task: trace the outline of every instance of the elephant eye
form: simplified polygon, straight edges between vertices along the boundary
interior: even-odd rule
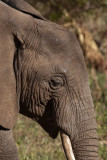
[[[53,81],[51,81],[53,86],[56,87],[61,86],[61,84],[62,83],[56,82],[52,80]]]
[[[53,89],[57,89],[61,87],[61,85],[62,87],[64,83],[62,78],[60,77],[59,77],[55,79],[51,79],[50,83],[50,87]]]

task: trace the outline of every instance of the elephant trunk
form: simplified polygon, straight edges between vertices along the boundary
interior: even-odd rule
[[[97,160],[98,158],[98,140],[96,128],[95,129],[96,124],[95,119],[91,119],[87,121],[81,125],[80,125],[79,129],[81,130],[77,133],[79,134],[75,136],[73,140],[70,141],[72,141],[72,145],[74,153],[76,160],[80,159],[83,160]]]
[[[93,107],[93,103],[90,103],[86,108],[85,102],[83,109],[80,105],[76,113],[75,118],[76,116],[75,124],[76,128],[74,133],[72,129],[72,132],[66,136],[67,132],[63,133],[62,131],[61,133],[61,137],[63,146],[67,160],[98,160],[98,141],[97,130],[97,126],[95,118],[95,115]],[[72,143],[72,147],[71,145]],[[91,105],[91,108],[90,106]]]
[[[97,134],[95,129],[90,130],[92,129],[79,133],[78,138],[76,136],[76,141],[72,140],[71,139],[70,137],[61,131],[60,133],[61,137],[62,143],[66,157],[67,160],[91,160],[89,159],[94,160],[98,160],[98,149]],[[91,125],[93,126],[92,122]]]

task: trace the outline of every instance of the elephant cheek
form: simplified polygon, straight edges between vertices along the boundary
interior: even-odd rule
[[[77,160],[80,158],[81,160],[85,160],[84,159],[85,156],[85,159],[90,160],[88,159],[97,160],[98,158],[98,138],[96,129],[97,129],[95,118],[92,115],[93,115],[93,109],[89,110],[91,111],[88,111],[87,112],[89,112],[92,114],[91,117],[89,119],[83,120],[80,121],[79,124],[76,124],[78,129],[78,130],[73,139],[71,139],[72,144],[74,153]],[[85,110],[84,117],[86,113],[87,115]]]
[[[75,121],[75,117],[74,112],[71,107],[69,98],[67,97],[63,98],[63,96],[61,100],[60,98],[60,102],[55,104],[54,107],[55,105],[54,109],[55,107],[55,115],[54,113],[56,121],[56,122],[59,128],[60,129],[61,129],[70,136],[71,136],[72,133],[72,138],[75,134],[76,127],[75,123],[76,125]]]

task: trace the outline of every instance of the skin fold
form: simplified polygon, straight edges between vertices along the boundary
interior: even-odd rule
[[[60,130],[65,136],[61,137],[69,137],[69,141],[71,142],[74,155],[76,160],[98,160],[98,146],[97,127],[96,123],[93,103],[90,91],[87,72],[82,51],[74,35],[61,26],[46,19],[37,11],[23,0],[2,0],[0,3],[0,125],[2,129],[0,131],[0,147],[3,145],[5,149],[5,138],[9,148],[5,150],[0,149],[0,159],[7,160],[3,155],[10,155],[12,149],[14,153],[7,159],[10,160],[17,160],[17,152],[11,131],[17,120],[18,112],[30,118],[40,124],[43,128],[52,138],[56,138]],[[10,139],[7,138],[9,134]]]

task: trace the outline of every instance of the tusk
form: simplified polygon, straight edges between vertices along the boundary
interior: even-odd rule
[[[75,160],[75,159],[72,148],[70,138],[65,134],[61,131],[60,132],[62,143],[64,150],[67,160]]]

